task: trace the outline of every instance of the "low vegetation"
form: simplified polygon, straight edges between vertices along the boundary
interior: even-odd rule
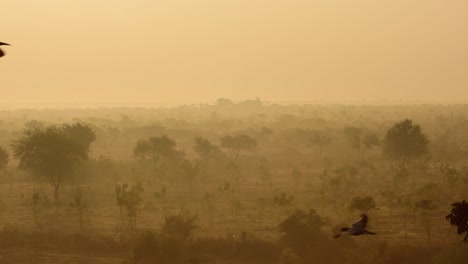
[[[93,263],[315,263],[465,263],[468,256],[468,213],[466,204],[468,187],[468,142],[465,138],[468,127],[468,107],[461,105],[346,106],[342,105],[267,105],[256,99],[236,103],[228,99],[220,99],[215,104],[182,106],[173,108],[111,108],[76,110],[0,110],[0,263],[32,263],[38,257],[52,263],[71,263],[75,257]],[[339,228],[354,223],[362,212],[369,216],[369,229],[376,232],[375,236],[332,238]]]

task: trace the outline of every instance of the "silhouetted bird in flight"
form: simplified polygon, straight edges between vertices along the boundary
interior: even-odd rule
[[[340,229],[341,232],[333,237],[337,238],[339,237],[343,234],[341,233],[349,234],[355,236],[366,234],[373,235],[377,234],[376,233],[365,230],[366,225],[368,220],[368,218],[366,214],[361,214],[361,217],[358,222],[354,223],[351,228],[344,227]]]
[[[5,54],[0,48],[0,57],[3,57]],[[9,45],[9,44],[1,42],[0,41],[0,46],[3,45]]]

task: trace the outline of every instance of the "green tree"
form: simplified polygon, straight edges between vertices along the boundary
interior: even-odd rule
[[[198,163],[194,164],[193,164],[187,159],[184,158],[179,161],[178,166],[178,174],[180,178],[181,181],[187,183],[188,189],[188,190],[192,190],[193,183],[195,179],[200,173],[200,168]]]
[[[197,216],[174,215],[169,217],[165,222],[162,228],[162,233],[171,236],[178,236],[184,239],[188,239],[191,237],[193,230],[197,228],[196,222]]]
[[[435,208],[436,210],[436,207],[432,202],[431,200],[424,199],[416,202],[415,201],[414,208],[415,210],[418,214],[421,219],[423,224],[422,226],[426,233],[429,247],[431,246],[431,242],[432,226],[431,228],[432,220],[432,213]]]
[[[440,167],[440,171],[442,172],[445,177],[446,182],[451,190],[452,194],[457,186],[460,179],[460,174],[456,167],[454,165],[453,167],[448,164],[442,163]]]
[[[24,124],[26,129],[30,130],[39,129],[44,129],[45,127],[45,126],[44,122],[36,120],[33,119],[33,120],[28,121]]]
[[[313,130],[311,131],[307,131],[310,133],[309,138],[309,144],[316,149],[319,154],[320,158],[321,156],[322,158],[323,150],[326,146],[330,145],[331,141],[330,137],[323,135],[323,131]]]
[[[420,157],[426,154],[428,150],[428,146],[429,142],[425,134],[423,134],[419,125],[413,124],[412,120],[406,119],[393,125],[386,133],[383,143],[383,151],[384,155],[391,159],[398,161],[401,166],[405,165],[411,159]]]
[[[292,179],[293,179],[296,191],[298,191],[298,188],[300,183],[303,176],[301,170],[297,168],[293,168],[291,172]]]
[[[363,132],[361,128],[355,127],[345,127],[343,131],[345,137],[348,142],[352,148],[356,149],[358,153],[360,153],[362,145],[362,138]]]
[[[290,212],[294,202],[294,196],[292,195],[288,195],[284,192],[277,194],[273,197],[273,205],[277,208],[278,212],[278,219],[281,220],[282,215],[289,215]]]
[[[164,219],[165,220],[169,219],[168,218],[168,205],[167,198],[166,193],[167,195],[167,190],[165,186],[162,186],[159,192],[154,192],[153,195],[160,203],[161,208],[163,213]]]
[[[281,192],[283,193],[274,196],[273,201],[274,204],[279,207],[287,207],[292,206],[292,204],[294,200],[294,196],[290,195],[288,196],[285,192]]]
[[[53,185],[54,189],[54,197],[57,205],[59,200],[58,193],[60,187],[65,179],[71,177],[74,171],[75,167],[88,158],[90,145],[95,139],[95,134],[89,126],[77,123],[72,125],[54,126],[49,126],[44,129],[25,130],[22,137],[14,140],[11,144],[15,158],[19,160],[19,167],[32,172],[33,174],[45,179]]]
[[[279,194],[278,194],[273,197],[273,205],[279,209],[278,216],[284,215],[285,214],[289,214],[289,213],[294,201],[294,196],[292,195],[288,195],[284,192],[283,192]]]
[[[363,129],[356,127],[345,127],[343,131],[346,139],[352,148],[354,148],[357,152],[357,159],[362,160],[365,152],[380,144],[380,142],[377,135],[370,133],[366,133]]]
[[[362,140],[363,146],[361,153],[361,160],[364,156],[364,153],[368,150],[370,150],[374,148],[375,147],[380,146],[381,143],[379,138],[378,138],[376,134],[365,134]]]
[[[400,196],[402,197],[398,197],[396,201],[398,206],[400,207],[400,209],[402,217],[403,224],[405,236],[406,240],[408,237],[408,223],[411,212],[412,214],[413,206],[413,195],[409,194],[404,195]]]
[[[263,221],[266,209],[267,203],[267,199],[263,198],[264,197],[260,197],[256,199],[257,207],[259,215],[258,214],[259,218],[258,220],[259,224],[259,229],[261,230],[263,227]]]
[[[133,152],[134,157],[141,160],[147,160],[151,162],[154,176],[155,175],[159,174],[162,180],[166,175],[174,175],[180,173],[180,162],[183,160],[184,154],[183,152],[176,149],[176,142],[172,139],[166,135],[158,137],[150,137],[146,140],[143,139],[138,141],[134,147]]]
[[[208,140],[204,138],[200,137],[195,137],[194,141],[195,141],[194,151],[199,155],[201,159],[208,159],[221,156],[222,152],[220,148],[216,145],[215,145]]]
[[[224,148],[228,149],[229,155],[234,158],[238,158],[241,150],[251,150],[255,148],[257,144],[257,141],[253,138],[250,137],[246,135],[240,134],[242,135],[231,136],[229,135],[221,137],[220,142],[221,140],[221,146]]]
[[[80,230],[82,233],[83,229],[83,222],[85,214],[88,212],[88,203],[85,201],[83,192],[83,188],[79,187],[77,187],[75,194],[74,201],[70,204],[71,208],[76,209],[76,210],[78,214],[80,226]]]
[[[41,199],[40,194],[36,192],[36,193],[33,194],[31,198],[32,198],[32,202],[33,216],[35,224],[39,231],[42,231],[42,226],[39,222],[37,213],[40,199]]]
[[[203,198],[208,210],[210,219],[210,227],[213,228],[213,220],[215,209],[215,202],[214,204],[215,195],[212,193],[206,193]]]
[[[233,101],[227,98],[218,98],[217,101],[217,105],[220,107],[232,107],[236,104],[232,102]]]
[[[375,210],[377,209],[375,201],[372,197],[368,196],[362,198],[360,197],[354,197],[350,205],[350,209],[354,210],[358,210],[364,213],[366,213],[370,211],[371,210]]]
[[[137,226],[137,217],[138,213],[141,209],[143,203],[142,194],[144,190],[141,183],[139,182],[131,186],[127,184],[119,185],[116,186],[115,191],[117,203],[119,205],[121,216],[122,218],[122,208],[126,208],[127,215],[129,222],[130,231],[132,235],[135,233]]]
[[[242,208],[242,207],[240,199],[240,194],[238,189],[237,189],[228,182],[225,182],[224,184],[218,187],[218,190],[224,198],[227,203],[229,207],[229,210],[230,216],[234,225],[234,228],[237,229],[238,219],[238,217]]]
[[[460,235],[464,235],[463,241],[464,243],[468,243],[468,203],[464,200],[460,202],[456,202],[451,204],[452,208],[451,213],[446,216],[446,220],[450,223],[451,226],[456,226],[457,228],[457,234]]]
[[[239,102],[238,105],[243,108],[254,108],[261,107],[263,106],[263,102],[257,97],[256,99],[249,99]]]
[[[133,154],[135,158],[142,159],[148,159],[152,161],[155,167],[163,158],[172,156],[176,154],[177,150],[175,149],[176,143],[173,139],[170,138],[166,135],[158,137],[150,137],[146,140],[142,139],[137,142],[133,150]]]
[[[84,125],[80,123],[75,123],[71,125],[69,124],[64,124],[62,128],[64,134],[71,138],[72,139],[76,142],[85,150],[89,150],[91,143],[92,143],[96,140],[96,136],[90,125]]]
[[[260,179],[263,185],[263,187],[266,187],[268,185],[272,186],[272,174],[271,169],[270,171],[271,166],[269,166],[268,162],[265,158],[261,158],[259,162],[259,164],[257,168],[257,171],[260,177]]]
[[[123,212],[125,200],[124,193],[124,189],[128,188],[128,185],[126,184],[120,185],[122,184],[117,184],[115,187],[114,191],[115,191],[116,204],[117,204],[119,208],[120,218],[120,232],[122,231],[123,221]]]

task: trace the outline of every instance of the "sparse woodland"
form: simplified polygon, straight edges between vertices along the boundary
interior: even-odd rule
[[[228,99],[220,99],[212,104],[188,105],[171,108],[124,108],[0,110],[0,263],[62,263],[318,263],[468,263],[468,218],[468,146],[468,105],[288,105],[266,104],[258,99],[235,102]],[[339,228],[354,223],[362,212],[369,216],[368,228],[378,235],[332,239]]]

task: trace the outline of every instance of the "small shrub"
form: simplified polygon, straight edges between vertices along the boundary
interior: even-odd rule
[[[191,235],[193,231],[193,230],[198,227],[195,225],[196,217],[195,215],[191,217],[179,215],[174,215],[176,216],[171,216],[166,220],[164,225],[162,229],[162,234],[164,235],[175,236],[180,236],[184,238],[184,239],[188,239]]]
[[[161,247],[159,238],[157,237],[155,233],[150,231],[146,231],[141,235],[137,238],[133,250],[133,260],[137,263],[156,263],[160,259],[161,253]]]

